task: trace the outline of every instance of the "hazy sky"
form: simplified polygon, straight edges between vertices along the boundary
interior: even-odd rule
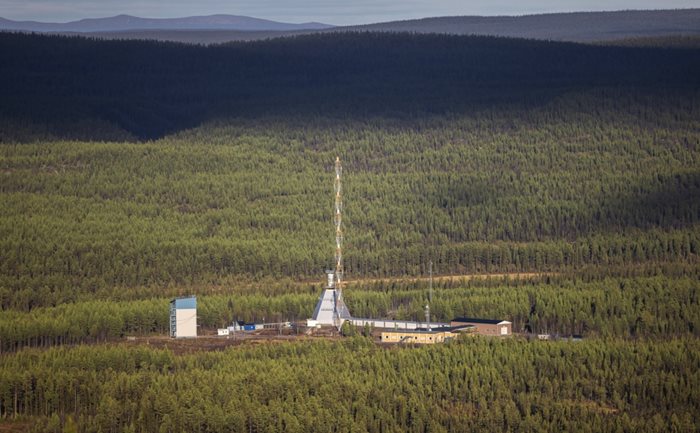
[[[175,17],[195,15],[225,14],[244,15],[289,22],[317,21],[332,24],[357,24],[433,16],[458,15],[515,15],[550,12],[634,9],[700,8],[700,0],[668,0],[662,1],[636,0],[430,0],[128,0],[0,0],[0,16],[11,19],[62,22],[89,17],[102,17],[120,14],[127,14],[148,17]]]

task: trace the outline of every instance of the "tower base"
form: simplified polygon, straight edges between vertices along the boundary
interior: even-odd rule
[[[337,302],[338,310],[338,314],[335,313],[337,292],[335,289],[325,289],[322,293],[316,306],[312,318],[319,325],[337,326],[340,329],[345,320],[351,319],[350,313],[342,298]]]

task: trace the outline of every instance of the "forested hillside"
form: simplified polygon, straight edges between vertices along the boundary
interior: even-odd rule
[[[430,259],[442,273],[574,270],[585,265],[628,265],[674,261],[697,264],[700,247],[700,173],[698,169],[698,100],[693,96],[638,96],[600,91],[592,94],[572,93],[535,109],[507,108],[411,120],[382,118],[360,121],[325,117],[240,119],[233,122],[221,121],[155,141],[138,143],[46,141],[2,145],[1,279],[2,306],[24,309],[98,297],[106,299],[143,286],[159,293],[174,285],[192,287],[265,277],[319,278],[332,259],[332,163],[338,154],[345,166],[346,238],[346,272],[353,277],[424,274]]]
[[[700,422],[698,334],[700,330],[700,56],[695,48],[589,46],[479,37],[347,33],[213,47],[0,34],[0,377],[0,423],[11,422],[39,431],[167,431],[171,432],[268,431],[693,431]],[[430,260],[437,275],[459,275],[530,272],[529,278],[437,279],[432,309],[435,321],[468,316],[509,319],[517,336],[507,341],[470,338],[441,347],[386,349],[364,338],[237,346],[220,353],[181,353],[118,342],[125,337],[167,334],[168,300],[182,294],[197,294],[202,335],[235,321],[303,320],[310,315],[333,257],[333,164],[337,155],[343,163],[346,301],[355,316],[420,319],[428,297],[426,280],[400,281],[391,278],[426,275]],[[583,342],[526,341],[525,336],[542,333],[584,336]]]
[[[458,34],[465,35],[484,35],[536,39],[585,42],[622,39],[638,37],[693,35],[700,33],[700,9],[682,9],[680,10],[627,10],[600,12],[584,12],[537,14],[516,16],[458,16],[436,17],[363,25],[349,28],[377,31]]]
[[[485,37],[372,33],[346,33],[323,35],[311,35],[265,41],[205,47],[141,41],[97,41],[84,38],[10,34],[0,34],[0,94],[4,98],[0,110],[0,141],[30,140],[45,134],[68,138],[121,140],[128,137],[153,138],[198,125],[201,121],[233,116],[325,116],[360,119],[379,116],[421,118],[427,115],[462,114],[494,109],[502,113],[499,104],[514,103],[528,110],[559,99],[567,100],[569,91],[597,88],[616,100],[621,94],[633,97],[635,107],[639,96],[655,94],[660,97],[649,105],[660,111],[679,108],[675,96],[693,98],[700,83],[700,58],[696,51],[658,48],[623,48]]]

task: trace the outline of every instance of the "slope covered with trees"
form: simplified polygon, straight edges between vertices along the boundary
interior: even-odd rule
[[[693,431],[698,424],[700,297],[698,292],[700,237],[700,57],[695,49],[609,47],[470,37],[352,33],[203,48],[170,44],[0,34],[0,391],[0,421],[25,420],[37,431],[439,431]],[[167,333],[167,300],[179,294],[197,294],[203,334],[234,320],[294,320],[309,317],[333,254],[333,162],[339,155],[344,165],[346,275],[354,280],[344,293],[355,316],[420,319],[427,296],[425,280],[398,282],[376,278],[425,275],[430,260],[439,274],[535,273],[526,279],[447,279],[436,282],[433,317],[444,321],[458,315],[509,318],[517,333],[583,334],[583,342],[468,339],[443,346],[393,349],[374,346],[364,338],[240,346],[221,353],[174,354],[170,351],[117,343],[122,337]]]
[[[125,134],[151,139],[221,116],[300,115],[318,114],[365,119],[375,115],[401,116],[471,112],[505,102],[517,102],[530,109],[572,90],[600,87],[641,94],[657,92],[662,96],[698,94],[700,61],[695,51],[655,48],[622,48],[474,36],[418,35],[379,33],[345,33],[324,35],[310,35],[256,42],[204,47],[141,41],[99,41],[82,38],[12,34],[0,34],[0,94],[4,98],[0,111],[0,140],[36,138],[34,127],[39,127],[56,136],[120,140]]]
[[[2,145],[2,171],[0,225],[0,302],[3,306],[23,309],[97,297],[106,299],[135,288],[191,287],[267,277],[318,278],[332,258],[332,163],[338,154],[345,166],[346,271],[352,277],[424,274],[430,259],[442,273],[548,271],[579,268],[586,265],[627,265],[670,262],[697,264],[700,247],[700,173],[698,169],[698,104],[693,96],[671,98],[573,93],[534,110],[516,107],[416,120],[377,118],[360,122],[322,117],[221,121],[156,141],[140,143],[46,142]]]

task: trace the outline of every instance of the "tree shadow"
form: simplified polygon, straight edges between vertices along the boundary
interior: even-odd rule
[[[696,89],[700,83],[700,58],[694,51],[608,47],[488,37],[349,32],[334,34],[311,35],[208,47],[150,41],[108,41],[71,37],[0,33],[0,49],[4,62],[0,69],[1,121],[0,140],[27,139],[26,134],[17,134],[12,125],[45,125],[42,129],[58,139],[111,139],[116,136],[151,140],[221,117],[325,115],[360,119],[375,116],[419,117],[432,114],[456,113],[514,103],[536,106],[573,89],[605,87]],[[91,133],[84,125],[102,124]]]
[[[647,177],[644,182],[630,187],[624,192],[605,196],[601,199],[598,209],[591,213],[591,231],[615,232],[631,227],[646,230],[659,228],[665,230],[690,228],[700,223],[700,170],[664,173]]]

